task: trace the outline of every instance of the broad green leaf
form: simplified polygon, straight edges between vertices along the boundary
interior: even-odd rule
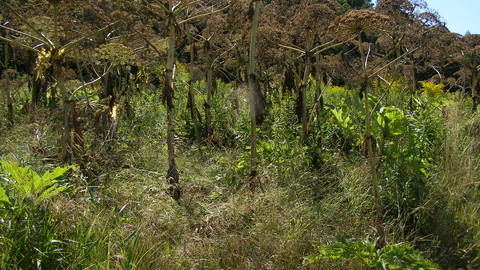
[[[166,243],[165,242],[164,255],[169,256],[170,254],[170,245],[168,239]]]
[[[10,204],[10,202],[8,196],[6,194],[5,190],[1,187],[0,188],[0,203],[4,204],[5,206],[9,206]]]
[[[270,144],[266,142],[258,140],[257,142],[259,147],[260,148],[264,150],[264,151],[268,153],[272,153],[273,151],[273,146]]]
[[[49,181],[49,183],[53,183],[55,182],[51,180],[53,180],[64,174],[67,171],[71,169],[74,170],[77,168],[74,166],[68,166],[66,167],[58,167],[53,170],[55,171],[49,172],[45,172],[42,177],[41,179],[44,181]]]
[[[343,111],[341,108],[339,109],[331,109],[332,114],[333,114],[338,122],[345,131],[348,131],[353,130],[352,120],[351,119],[349,115],[344,116]]]
[[[40,203],[44,200],[54,196],[64,191],[70,187],[66,186],[60,186],[54,185],[41,192],[41,193],[35,200],[35,204],[39,204]]]
[[[52,172],[45,172],[41,178],[38,174],[28,167],[20,167],[17,162],[12,162],[0,161],[5,171],[10,175],[11,179],[10,183],[20,194],[28,196],[32,195],[36,198],[34,203],[38,203],[46,199],[56,195],[69,187],[54,185],[58,182],[54,180],[70,169],[75,169],[75,166],[59,167],[55,168]]]
[[[328,245],[323,245],[318,247],[318,254],[307,257],[308,261],[306,264],[309,264],[321,259],[334,259],[343,261],[360,262],[361,264],[373,269],[424,269],[434,270],[439,269],[423,258],[422,254],[417,250],[408,245],[395,244],[386,246],[380,249],[375,248],[374,242],[367,238],[361,241],[349,240],[345,238],[334,238],[334,244]]]
[[[11,183],[18,192],[25,194],[33,194],[35,189],[36,183],[39,179],[39,175],[27,167],[20,167],[17,162],[12,162],[0,161],[4,169],[11,177],[13,181]]]
[[[379,112],[385,115],[391,120],[393,120],[404,119],[405,117],[404,113],[402,111],[395,107],[390,107],[386,106],[388,107],[382,107]]]

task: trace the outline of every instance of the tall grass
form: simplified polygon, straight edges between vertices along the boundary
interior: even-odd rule
[[[86,154],[84,168],[69,175],[73,188],[49,200],[49,215],[58,250],[58,261],[69,269],[333,269],[356,269],[357,265],[322,258],[311,264],[305,264],[307,257],[319,255],[319,247],[332,245],[332,237],[357,240],[373,239],[376,227],[368,165],[361,152],[362,113],[357,110],[362,106],[351,90],[338,87],[327,89],[325,99],[327,108],[322,116],[322,133],[316,133],[312,124],[310,143],[303,145],[299,126],[293,110],[293,103],[289,98],[273,95],[267,96],[272,106],[263,125],[257,129],[259,188],[253,192],[248,189],[248,130],[249,122],[247,106],[241,106],[238,112],[230,113],[229,86],[219,90],[213,101],[214,144],[199,146],[191,143],[191,130],[180,116],[175,138],[177,163],[182,180],[182,201],[178,205],[169,195],[164,173],[167,169],[166,155],[164,109],[155,95],[146,93],[132,97],[131,104],[135,110],[134,118],[120,118],[115,140],[93,145],[94,136],[85,131]],[[386,138],[387,145],[397,144],[401,158],[379,157],[380,195],[386,209],[384,225],[389,245],[396,246],[399,242],[423,252],[430,260],[445,268],[480,268],[479,255],[478,183],[480,152],[480,114],[470,114],[469,107],[456,97],[448,97],[433,106],[409,112],[396,105],[405,117],[403,133]],[[28,120],[2,132],[0,159],[11,157],[40,173],[57,166],[29,145],[40,144],[49,155],[59,150],[53,125],[55,114],[46,110],[44,117],[33,124]],[[386,96],[381,105],[385,107],[402,103],[394,94]],[[331,110],[340,111],[351,119],[344,128]],[[189,117],[182,106],[176,106],[176,115]],[[178,95],[178,104],[185,104],[184,95]],[[419,197],[412,196],[411,190],[422,193]],[[418,181],[423,185],[411,186],[412,181]],[[411,141],[414,147],[406,148]]]
[[[417,230],[433,242],[429,249],[442,265],[458,268],[475,269],[480,268],[479,245],[480,226],[479,217],[479,203],[478,190],[480,170],[480,113],[473,114],[460,103],[451,103],[445,104],[444,113],[446,120],[444,128],[446,133],[438,159],[438,172],[433,176],[434,180],[431,188],[430,195],[419,215],[420,223]]]

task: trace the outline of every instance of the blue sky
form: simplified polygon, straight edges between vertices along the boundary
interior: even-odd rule
[[[446,23],[447,28],[452,32],[455,32],[464,35],[468,30],[473,34],[480,34],[480,0],[425,0],[427,3],[429,8],[436,10],[440,15]]]

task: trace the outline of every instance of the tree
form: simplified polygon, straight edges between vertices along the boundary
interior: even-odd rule
[[[365,126],[364,139],[365,150],[370,169],[374,199],[374,207],[376,211],[377,229],[379,240],[379,245],[383,246],[386,240],[383,225],[381,221],[383,217],[383,211],[379,193],[379,183],[377,175],[376,162],[375,154],[373,149],[376,141],[372,134],[371,115],[371,111],[369,101],[369,87],[370,79],[378,72],[377,68],[379,63],[378,58],[375,64],[370,64],[371,45],[364,41],[364,35],[371,33],[378,33],[387,26],[389,22],[389,18],[372,10],[365,10],[351,10],[337,18],[331,25],[330,30],[341,35],[338,36],[345,38],[355,37],[356,41],[352,41],[356,47],[359,54],[361,63],[358,71],[359,81],[359,95],[364,101]]]
[[[155,0],[154,2],[147,5],[158,11],[157,15],[166,20],[168,37],[167,54],[167,60],[165,69],[162,75],[162,100],[167,109],[167,137],[168,159],[168,166],[166,178],[170,186],[170,191],[173,198],[178,202],[181,197],[181,191],[179,183],[179,171],[178,173],[175,157],[175,148],[174,141],[175,135],[174,108],[174,97],[175,55],[175,51],[177,42],[181,37],[181,29],[180,25],[199,18],[210,15],[213,12],[204,12],[208,9],[198,8],[202,13],[192,14],[188,14],[188,8],[200,3],[196,0],[192,0],[178,1],[170,0],[164,3],[159,0]],[[185,13],[187,17],[181,18]],[[214,11],[216,12],[222,11],[221,9]]]
[[[473,102],[472,111],[476,111],[480,101],[479,97],[480,81],[480,35],[476,34],[470,34],[463,37],[456,41],[448,48],[449,54],[452,60],[462,66],[470,80],[469,86],[470,86],[472,102]]]
[[[302,127],[302,143],[307,144],[309,124],[309,111],[307,107],[308,102],[306,96],[307,89],[310,82],[310,76],[320,75],[318,71],[319,63],[314,63],[317,56],[320,57],[322,53],[334,47],[339,45],[343,42],[333,42],[332,37],[326,36],[326,30],[330,22],[344,9],[335,1],[327,0],[311,1],[302,2],[296,1],[284,1],[274,2],[265,7],[264,19],[259,30],[259,45],[261,53],[259,57],[265,70],[271,73],[284,73],[283,90],[284,94],[290,93],[294,88],[295,110],[298,121]],[[319,93],[314,103],[321,100]]]
[[[298,70],[297,77],[297,81],[301,83],[296,88],[297,115],[302,125],[302,143],[306,145],[308,136],[308,113],[306,96],[307,86],[311,74],[312,76],[312,67],[315,55],[319,55],[323,52],[334,47],[341,45],[344,42],[335,42],[325,35],[329,24],[335,19],[336,13],[340,12],[342,8],[336,3],[332,1],[324,1],[321,3],[306,5],[299,5],[295,14],[291,19],[290,28],[292,32],[288,33],[293,37],[294,43],[287,43],[284,47],[295,51],[300,54],[299,58],[303,60],[304,72]],[[317,92],[318,98],[320,97]]]
[[[431,37],[431,29],[441,23],[437,21],[435,25],[432,25],[421,18],[426,16],[427,4],[422,0],[383,0],[377,6],[378,11],[385,14],[391,18],[395,23],[391,24],[387,34],[382,36],[377,43],[382,47],[384,54],[393,51],[392,59],[397,58],[406,52],[410,52],[402,59],[405,64],[398,60],[392,73],[396,77],[400,71],[411,80],[410,97],[409,106],[413,107],[413,99],[417,92],[419,77],[419,69],[426,69],[421,64],[425,62],[428,49],[425,45]]]
[[[114,139],[114,124],[116,120],[112,116],[119,99],[119,95],[127,96],[130,84],[129,80],[131,67],[137,65],[137,60],[132,48],[128,47],[121,43],[113,41],[109,43],[100,45],[100,47],[96,49],[96,62],[103,66],[99,68],[103,71],[103,84],[102,90],[99,94],[99,98],[105,103],[107,104],[107,108],[101,112],[96,112],[95,127],[97,135],[101,135],[105,139]]]
[[[211,37],[204,39],[204,51],[206,63],[206,80],[207,94],[206,101],[204,105],[205,109],[205,122],[206,120],[205,126],[206,136],[207,140],[211,140],[213,133],[212,125],[211,106],[211,100],[213,96],[214,90],[213,63],[211,53]]]
[[[82,42],[88,39],[99,35],[112,26],[112,24],[106,26],[88,35],[84,35],[67,43],[63,39],[61,23],[60,19],[63,5],[58,1],[50,0],[49,3],[53,10],[50,32],[46,32],[42,31],[19,13],[13,6],[6,2],[4,4],[25,26],[32,34],[14,29],[1,25],[0,28],[16,34],[9,37],[4,37],[0,36],[0,40],[4,41],[37,54],[37,77],[46,76],[45,72],[48,68],[52,67],[52,78],[54,82],[51,95],[53,104],[56,103],[55,98],[57,93],[60,92],[64,118],[64,128],[61,145],[62,149],[61,160],[66,163],[71,162],[74,158],[78,159],[80,154],[83,150],[83,139],[82,132],[77,117],[77,113],[75,103],[71,98],[71,94],[65,84],[65,71],[62,65],[65,55],[72,49]]]

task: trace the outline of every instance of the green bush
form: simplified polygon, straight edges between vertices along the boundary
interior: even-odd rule
[[[375,241],[371,241],[370,239],[358,240],[343,238],[335,238],[333,244],[327,245],[322,245],[318,247],[319,254],[308,257],[308,263],[310,264],[322,259],[328,259],[338,261],[344,265],[348,265],[353,269],[380,269],[384,270],[391,269],[433,270],[438,268],[426,260],[420,252],[409,245],[395,244],[390,245],[380,248],[375,248]]]
[[[30,168],[20,167],[18,163],[1,161],[3,169],[4,188],[0,188],[0,202],[2,206],[0,210],[0,250],[1,256],[0,269],[54,269],[61,268],[62,248],[62,242],[56,239],[55,226],[56,225],[49,207],[48,199],[68,189],[68,184],[58,178],[75,166],[58,167],[51,172],[46,172],[41,177]]]

